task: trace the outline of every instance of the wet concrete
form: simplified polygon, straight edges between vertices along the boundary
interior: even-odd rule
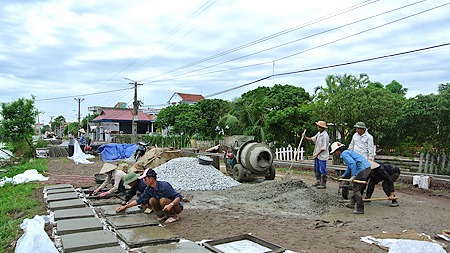
[[[75,190],[72,186],[71,188],[67,188],[51,189],[47,190],[47,193],[48,195],[53,194],[65,193],[70,192],[75,192]]]
[[[74,208],[70,209],[56,210],[54,213],[54,217],[55,221],[63,220],[66,219],[85,218],[90,217],[94,217],[94,213],[92,209],[87,207],[83,207],[85,208]]]
[[[73,186],[69,184],[57,184],[55,185],[51,185],[44,187],[45,190],[56,189],[71,188],[73,188]]]
[[[166,244],[151,246],[147,246],[142,248],[141,251],[144,253],[208,253],[212,252],[203,247],[191,241],[182,241],[184,242]]]
[[[141,213],[138,213],[134,214],[124,215],[114,216],[110,216],[106,218],[106,220],[112,227],[116,229],[129,228],[137,227],[150,226],[155,226],[159,225],[159,221],[156,221],[155,217],[147,214]]]
[[[148,226],[146,227],[142,227],[126,229],[120,229],[116,231],[117,236],[123,240],[130,248],[153,245],[157,244],[161,244],[179,241],[179,237],[165,228],[157,226]]]
[[[54,201],[49,203],[49,209],[54,210],[68,209],[75,208],[85,207],[85,203],[80,199],[74,199],[70,200]]]
[[[124,200],[116,197],[112,198],[104,199],[88,199],[88,203],[89,203],[93,206],[111,205],[120,205],[122,202]]]
[[[87,232],[62,235],[61,239],[64,251],[65,252],[71,252],[96,249],[114,246],[118,246],[118,241],[111,232],[104,230],[97,231]]]
[[[103,206],[99,206],[97,207],[101,214],[104,216],[122,215],[127,214],[132,214],[136,213],[141,212],[141,210],[140,208],[136,206],[129,208],[122,212],[118,213],[116,213],[117,208],[121,205],[105,205]]]
[[[60,235],[83,232],[99,230],[103,230],[103,226],[99,219],[95,217],[91,217],[89,218],[83,218],[73,219],[61,220],[57,222],[57,233]]]
[[[46,201],[47,199],[47,202],[57,201],[66,200],[74,199],[78,199],[79,197],[76,192],[67,192],[67,193],[49,194],[48,195]]]
[[[86,253],[126,253],[127,251],[123,249],[123,248],[119,246],[114,246],[116,247],[111,247],[101,248],[89,250],[84,250],[81,252]]]

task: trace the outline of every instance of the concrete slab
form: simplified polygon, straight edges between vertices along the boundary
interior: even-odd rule
[[[145,226],[147,227],[142,227],[126,229],[122,229],[116,230],[117,236],[121,239],[131,248],[157,244],[161,244],[179,241],[179,237],[167,229],[163,227],[155,226]]]
[[[88,217],[90,218],[85,218],[71,219],[61,220],[57,222],[57,233],[60,235],[82,232],[99,230],[103,230],[103,226],[99,219],[95,217]]]
[[[89,250],[108,247],[117,246],[118,242],[114,235],[110,231],[104,230],[95,231],[78,233],[63,235],[61,237],[62,245],[65,252],[72,252],[85,250]]]
[[[87,195],[92,194],[94,190],[95,190],[100,186],[91,186],[93,187],[84,188],[83,187],[82,192],[86,194]],[[100,192],[104,192],[109,190],[109,188],[105,187],[101,189]]]
[[[75,192],[75,190],[72,186],[71,188],[65,188],[55,189],[51,189],[47,190],[47,193],[48,195],[53,194],[65,193],[70,192]]]
[[[99,206],[98,208],[100,212],[103,216],[108,216],[119,215],[132,214],[136,213],[141,212],[141,209],[139,207],[135,206],[127,209],[123,212],[119,213],[116,213],[117,208],[121,205],[105,205],[103,206]]]
[[[73,186],[69,184],[55,184],[57,185],[53,185],[45,186],[44,188],[45,190],[56,189],[69,188],[73,188]]]
[[[141,251],[144,253],[210,253],[212,252],[203,247],[191,241],[186,241],[184,242],[174,243],[157,245],[153,246],[147,246],[142,248]]]
[[[79,197],[77,193],[75,192],[66,192],[68,193],[50,194],[48,195],[46,201],[47,199],[47,202],[59,201],[73,199],[78,199]]]
[[[83,253],[127,253],[127,251],[123,249],[123,248],[119,246],[114,246],[116,247],[110,247],[95,249],[89,250],[85,250],[81,252]],[[79,253],[81,253],[80,251]]]
[[[86,218],[90,217],[94,217],[94,213],[92,209],[88,207],[84,207],[82,208],[74,208],[70,209],[56,210],[54,213],[54,217],[55,221],[57,221],[67,219]]]
[[[54,210],[68,209],[75,208],[85,207],[85,203],[80,199],[74,199],[70,200],[54,201],[49,203],[49,209]]]
[[[104,199],[88,199],[88,203],[89,203],[93,206],[111,205],[119,205],[122,203],[123,199],[115,197],[114,198]]]
[[[154,217],[144,213],[135,213],[137,214],[122,215],[112,216],[106,217],[106,221],[114,228],[116,229],[129,228],[137,227],[150,226],[157,226],[160,224],[159,223]]]

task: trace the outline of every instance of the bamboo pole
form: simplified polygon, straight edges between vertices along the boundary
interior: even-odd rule
[[[296,153],[292,160],[291,164],[288,170],[285,175],[285,177],[287,177],[291,175],[292,174],[292,170],[291,170],[293,166],[294,162],[298,156],[299,151],[303,140],[304,138],[304,134],[306,133],[306,129],[305,129],[302,134],[302,137],[299,143],[298,148],[297,147]]]

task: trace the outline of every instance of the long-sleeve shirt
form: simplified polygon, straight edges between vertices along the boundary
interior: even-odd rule
[[[135,185],[133,186],[128,190],[128,194],[125,196],[124,201],[125,202],[127,202],[133,198],[133,196],[137,194],[138,193],[142,194],[147,186],[145,183],[144,179],[138,179]]]
[[[82,146],[86,144],[86,136],[87,135],[83,134],[78,138],[79,144],[81,146]]]
[[[120,182],[124,180],[126,173],[121,170],[118,170],[116,169],[111,172],[113,173],[106,173],[107,177],[100,187],[98,188],[102,188],[104,187],[109,183],[110,183],[112,178],[114,178],[114,183],[113,188],[112,188],[107,192],[112,193],[113,193],[117,190],[118,190]]]
[[[69,136],[69,144],[67,145],[74,146],[74,135],[73,134],[69,134],[68,138]]]
[[[315,136],[311,137],[312,140],[315,144],[314,153],[313,155],[320,153],[317,158],[320,160],[328,160],[329,156],[329,149],[328,151],[329,145],[329,137],[327,132],[325,131],[321,132],[323,133],[317,132],[317,134]],[[322,152],[319,151],[322,150]]]
[[[365,134],[360,135],[357,133],[353,134],[352,140],[347,150],[351,150],[356,152],[364,156],[367,160],[371,160],[373,161],[376,154],[375,145],[374,146],[373,136],[369,134],[367,130],[363,133]]]
[[[344,162],[347,166],[348,167],[346,171],[344,172],[343,177],[347,177],[350,172],[351,176],[355,176],[364,170],[370,167],[371,165],[362,155],[354,151],[348,150],[343,150],[345,151],[341,152],[340,158],[342,158]]]
[[[173,201],[175,198],[179,197],[180,199],[180,204],[182,207],[182,195],[176,191],[175,190],[170,184],[170,183],[163,181],[157,181],[155,189],[149,186],[147,187],[146,188],[144,192],[136,201],[138,204],[147,203],[149,202],[150,198],[154,197],[155,198],[159,200],[162,198],[167,198]]]

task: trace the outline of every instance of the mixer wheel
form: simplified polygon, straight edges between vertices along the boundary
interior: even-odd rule
[[[275,173],[276,173],[274,165],[272,164],[269,169],[269,175],[266,175],[265,178],[267,180],[274,180],[275,178]]]
[[[245,172],[244,167],[240,164],[235,164],[233,168],[233,177],[236,181],[241,182],[244,180],[245,176]]]

